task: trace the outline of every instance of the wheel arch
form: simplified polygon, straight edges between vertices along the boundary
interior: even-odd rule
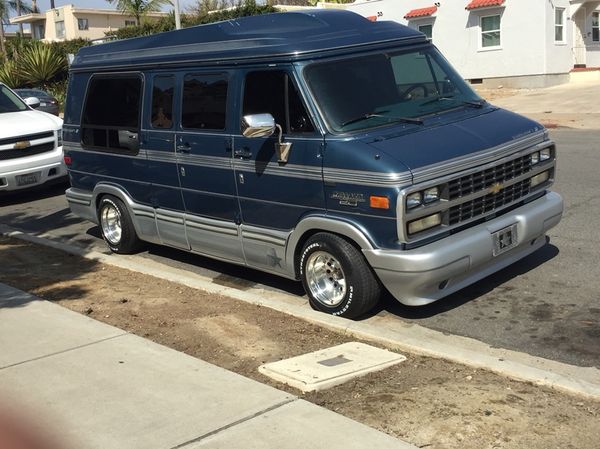
[[[101,183],[96,185],[94,189],[91,203],[96,211],[96,217],[98,213],[98,208],[103,197],[108,195],[113,196],[121,200],[124,204],[131,219],[136,232],[139,236],[139,229],[135,219],[135,214],[133,208],[134,202],[128,193],[120,186],[105,183]]]
[[[367,232],[358,225],[342,218],[336,217],[310,216],[301,220],[292,233],[289,238],[286,250],[286,260],[290,261],[293,267],[293,272],[298,279],[299,277],[299,264],[298,264],[300,253],[305,242],[312,236],[320,232],[325,232],[337,235],[347,240],[360,250],[365,249],[375,249],[375,245]]]

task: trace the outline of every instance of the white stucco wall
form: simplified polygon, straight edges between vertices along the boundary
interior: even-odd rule
[[[373,0],[354,3],[346,8],[365,16],[377,16],[379,20],[394,20],[414,28],[421,24],[433,23],[433,42],[466,79],[534,75],[547,73],[547,65],[545,55],[547,48],[547,30],[550,29],[554,37],[553,20],[548,23],[545,10],[546,0],[507,0],[504,7],[484,8],[468,11],[464,9],[470,0],[456,0],[440,1],[438,9],[433,17],[415,19],[408,21],[403,17],[409,10],[434,6],[435,0],[413,0],[409,2],[401,2],[397,0]],[[501,14],[501,47],[497,49],[486,49],[481,47],[480,17],[496,14]],[[563,72],[568,72],[569,67],[561,67]]]
[[[570,71],[574,66],[573,45],[573,34],[572,7],[569,0],[554,0],[551,2],[545,2],[545,46],[546,56],[545,73],[551,74],[566,73]],[[555,42],[555,12],[556,8],[564,8],[564,42]]]

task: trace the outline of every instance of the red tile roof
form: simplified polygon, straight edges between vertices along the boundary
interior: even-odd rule
[[[469,10],[486,7],[500,6],[504,4],[505,0],[472,0],[466,7],[465,9]]]
[[[410,11],[403,17],[406,19],[416,18],[421,17],[425,17],[433,15],[437,10],[437,6],[433,6],[431,7],[416,9]]]

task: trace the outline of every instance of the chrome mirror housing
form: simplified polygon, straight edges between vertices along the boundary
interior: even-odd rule
[[[39,107],[41,102],[40,101],[37,97],[28,97],[24,99],[25,104],[26,104],[32,108],[34,109]]]
[[[274,133],[276,126],[274,117],[268,113],[261,114],[245,115],[242,120],[242,132],[243,136],[252,138],[259,137],[269,137]]]

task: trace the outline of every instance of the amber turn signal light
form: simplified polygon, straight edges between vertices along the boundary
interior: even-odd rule
[[[389,209],[390,207],[389,197],[374,196],[370,196],[370,206],[371,208],[384,209]]]

